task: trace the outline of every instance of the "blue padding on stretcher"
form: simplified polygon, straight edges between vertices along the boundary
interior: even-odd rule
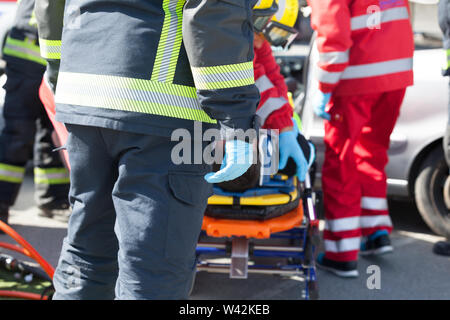
[[[220,187],[214,186],[213,188],[213,192],[215,195],[237,197],[251,197],[267,195],[274,194],[287,194],[294,191],[295,187],[294,182],[294,178],[292,177],[285,180],[281,179],[280,176],[274,176],[272,177],[268,176],[268,179],[263,179],[263,185],[255,188],[249,189],[244,192],[237,192],[223,191]]]

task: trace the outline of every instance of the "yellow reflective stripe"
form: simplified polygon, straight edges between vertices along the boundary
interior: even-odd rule
[[[249,62],[240,63],[238,64],[222,65],[207,67],[192,67],[193,71],[197,74],[203,75],[214,74],[218,74],[231,72],[249,70],[253,70],[253,61],[249,61]]]
[[[2,163],[0,163],[0,181],[15,183],[22,183],[25,172],[25,168],[23,167],[15,166]]]
[[[66,184],[70,183],[70,179],[68,178],[59,178],[61,179],[55,178],[48,179],[46,178],[39,178],[35,177],[35,184],[48,184],[52,185],[57,184]]]
[[[447,60],[445,65],[446,65],[445,69],[449,69],[450,67],[450,49],[446,49],[448,50],[445,50],[447,56]]]
[[[275,205],[280,205],[289,203],[298,198],[299,195],[297,189],[293,189],[295,190],[287,194],[271,194],[259,196],[249,197],[239,197],[240,205],[262,206]],[[231,196],[213,195],[208,198],[208,205],[233,205],[234,198]]]
[[[164,19],[163,26],[155,60],[151,80],[172,83],[174,78],[177,63],[182,41],[182,13],[185,0],[163,0]]]
[[[6,41],[5,46],[3,52],[4,54],[23,59],[35,62],[41,64],[45,66],[46,62],[40,55],[39,46],[27,39],[23,40],[19,40],[8,37]]]
[[[176,9],[177,23],[177,29],[171,57],[170,62],[168,69],[168,77],[166,81],[173,82],[175,74],[177,64],[182,42],[182,27],[183,11],[184,5],[186,1],[182,0],[178,1]]]
[[[195,83],[197,89],[221,89],[239,87],[253,84],[255,83],[254,78],[253,61],[237,64],[206,67],[193,67],[191,68]]]
[[[63,168],[35,168],[34,171],[34,179],[36,184],[65,184],[70,182],[69,173],[67,169]]]
[[[296,123],[299,130],[302,131],[302,122],[299,116],[295,111],[293,114],[294,115],[293,118]]]
[[[0,181],[12,183],[21,183],[23,182],[23,178],[21,178],[11,177],[6,175],[0,174]]]
[[[20,173],[24,174],[25,172],[25,168],[23,167],[10,165],[8,164],[0,163],[0,169],[1,169],[16,173]]]
[[[37,27],[37,20],[35,14],[35,12],[34,9],[31,15],[30,19],[28,23],[30,26]]]
[[[61,40],[48,40],[39,38],[40,49],[40,53],[43,58],[50,59],[54,59],[56,60],[61,59]]]
[[[202,109],[198,101],[195,88],[149,80],[103,75],[61,72],[58,79],[58,88],[56,92],[56,103],[67,104],[143,113],[211,123],[216,123],[216,121],[210,118]]]

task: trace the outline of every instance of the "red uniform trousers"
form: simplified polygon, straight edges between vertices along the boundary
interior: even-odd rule
[[[369,235],[378,230],[392,231],[392,223],[389,215],[386,197],[387,187],[385,168],[388,161],[387,151],[389,147],[390,137],[396,122],[406,89],[380,93],[345,96],[333,96],[328,106],[331,117],[331,121],[325,121],[325,138],[326,150],[322,173],[322,182],[326,221],[324,233],[325,254],[326,258],[338,261],[350,261],[357,260],[360,244],[360,237]]]

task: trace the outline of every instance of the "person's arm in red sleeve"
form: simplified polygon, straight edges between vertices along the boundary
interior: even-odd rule
[[[257,115],[260,116],[263,128],[268,129],[277,129],[281,131],[292,128],[293,124],[292,120],[293,112],[292,108],[288,102],[287,95],[287,87],[286,90],[286,98],[279,93],[280,89],[276,84],[271,81],[267,67],[273,70],[273,64],[277,65],[270,51],[270,56],[272,59],[266,59],[267,52],[264,48],[255,46],[254,72],[255,78],[255,85],[257,86],[260,93],[260,102],[257,108]],[[284,85],[284,80],[278,69],[278,73],[281,77]],[[268,60],[271,63],[267,63]]]
[[[257,62],[264,65],[265,70],[268,77],[276,87],[279,92],[280,96],[282,96],[286,99],[288,99],[287,95],[288,91],[284,78],[281,74],[279,65],[277,64],[272,51],[270,43],[265,39],[260,48],[254,50],[259,53],[257,56]]]
[[[300,181],[304,181],[308,167],[308,164],[302,150],[297,140],[298,131],[294,130],[294,125],[292,120],[293,112],[292,106],[288,103],[287,88],[279,68],[272,54],[271,49],[266,40],[262,42],[258,41],[262,45],[255,45],[255,58],[254,62],[255,76],[255,83],[260,92],[261,99],[257,109],[257,114],[262,118],[262,127],[268,129],[276,129],[280,130],[279,139],[279,152],[280,156],[279,167],[280,170],[286,166],[289,158],[293,159],[296,165],[296,173]]]
[[[270,129],[279,129],[281,132],[287,130],[291,130],[293,127],[293,123],[292,119],[293,115],[293,109],[289,103],[286,103],[283,107],[278,110],[273,112],[266,120],[264,124],[263,128]]]
[[[312,9],[311,18],[311,26],[317,33],[316,43],[319,54],[318,70],[319,90],[323,93],[331,93],[338,84],[341,78],[342,74],[348,66],[349,58],[349,50],[352,46],[351,31],[351,15],[349,7],[349,0],[307,0]]]

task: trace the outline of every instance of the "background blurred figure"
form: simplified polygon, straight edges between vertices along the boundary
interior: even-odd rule
[[[58,153],[52,151],[54,147],[51,137],[52,127],[38,96],[39,87],[45,70],[46,62],[40,55],[36,22],[34,16],[34,0],[23,0],[19,2],[16,17],[13,26],[3,49],[4,59],[7,63],[6,71],[7,79],[4,88],[6,92],[3,113],[5,125],[0,135],[0,220],[8,222],[9,207],[13,205],[17,197],[25,172],[25,166],[28,160],[32,158],[34,152],[34,168],[37,206],[41,209],[41,213],[49,217],[56,211],[68,209],[69,174],[62,164]]]
[[[450,0],[440,0],[438,10],[439,24],[443,33],[443,45],[446,52],[446,64],[443,71],[443,76],[450,76]],[[446,133],[444,137],[443,144],[444,152],[448,166],[450,167],[450,99],[449,102],[449,118]],[[450,242],[441,241],[435,244],[433,248],[433,251],[438,254],[450,256]],[[450,174],[446,182],[445,187],[447,208],[448,206],[450,209]]]
[[[393,251],[389,237],[392,227],[386,196],[387,187],[385,169],[391,133],[395,125],[405,93],[406,87],[413,84],[413,58],[414,47],[409,8],[406,0],[381,1],[373,0],[356,0],[351,2],[342,0],[309,0],[312,9],[311,24],[317,35],[316,43],[319,54],[318,73],[319,91],[314,103],[315,113],[325,119],[325,140],[326,150],[322,176],[326,224],[324,233],[325,253],[318,256],[318,265],[342,277],[358,277],[357,265],[358,251],[362,254],[380,254]],[[368,237],[361,242],[361,235]]]

